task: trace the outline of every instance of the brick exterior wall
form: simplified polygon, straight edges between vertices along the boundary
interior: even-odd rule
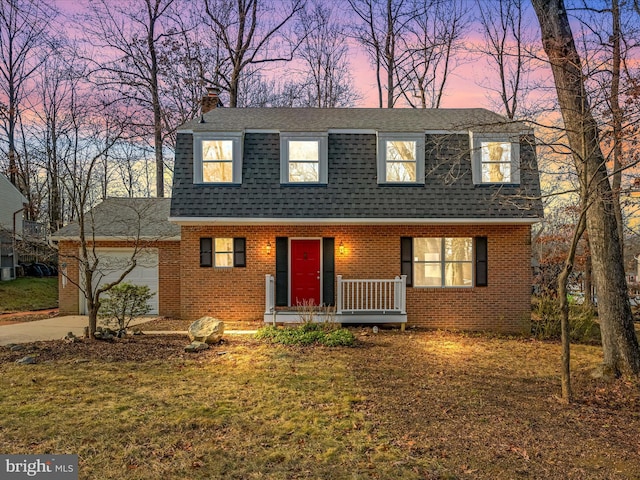
[[[151,248],[157,248],[159,263],[158,267],[159,283],[158,301],[159,305],[159,315],[173,317],[180,317],[180,241],[164,241],[162,242],[150,242],[144,246]],[[79,313],[79,290],[76,284],[79,282],[79,273],[77,257],[79,250],[79,242],[61,241],[58,246],[59,250],[59,263],[61,270],[59,277],[59,311],[61,315],[73,315]],[[122,248],[131,247],[130,243],[124,241],[112,242],[96,242],[96,248]],[[62,271],[66,263],[66,274],[69,278],[64,287]]]
[[[75,315],[79,313],[79,289],[74,283],[78,283],[79,279],[79,273],[77,257],[79,246],[77,242],[61,241],[58,245],[59,271],[58,281],[59,295],[59,315]],[[68,278],[65,283],[65,273]]]
[[[230,321],[243,320],[262,322],[265,305],[265,274],[275,275],[275,236],[298,237],[335,237],[335,272],[345,278],[390,279],[400,274],[400,237],[467,237],[488,236],[488,286],[468,288],[407,288],[408,324],[431,328],[495,331],[521,333],[530,330],[531,259],[530,230],[529,225],[501,225],[343,226],[182,226],[180,289],[182,293],[181,318],[196,319],[206,314]],[[201,237],[246,237],[246,268],[215,268],[199,266],[199,241]],[[342,241],[346,253],[341,255],[337,249]],[[269,241],[272,247],[271,253],[267,255],[266,246]]]

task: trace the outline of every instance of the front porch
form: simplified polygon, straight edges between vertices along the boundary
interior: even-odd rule
[[[336,307],[305,305],[294,305],[287,307],[276,307],[275,282],[274,276],[267,274],[265,280],[265,304],[264,323],[302,323],[307,321],[366,324],[400,323],[402,331],[407,321],[406,306],[406,275],[397,276],[393,279],[343,279],[342,275],[336,275]]]

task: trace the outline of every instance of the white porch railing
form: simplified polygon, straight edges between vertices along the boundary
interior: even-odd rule
[[[398,276],[393,279],[343,279],[341,275],[337,275],[337,285],[336,314],[371,313],[384,313],[406,314],[406,275]],[[273,314],[275,310],[275,279],[273,275],[265,274],[265,314]]]
[[[274,313],[275,309],[275,280],[273,275],[267,274],[265,276],[265,314],[270,314]]]
[[[336,314],[368,312],[393,313],[406,314],[406,274],[394,279],[357,279],[345,280],[338,274],[337,279],[337,291]]]

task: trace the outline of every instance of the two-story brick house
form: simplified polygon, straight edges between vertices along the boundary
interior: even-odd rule
[[[155,264],[147,266],[146,284],[157,285],[156,311],[161,315],[194,319],[206,314],[230,321],[287,321],[300,304],[335,305],[339,322],[375,323],[402,322],[426,327],[519,332],[530,328],[531,256],[530,226],[542,217],[534,138],[528,127],[483,109],[250,109],[214,108],[181,127],[177,136],[173,194],[169,211],[168,201],[158,199],[153,218],[144,230]],[[117,229],[128,222],[109,222],[109,211],[125,212],[124,204],[112,199],[95,209],[105,226],[95,233],[96,245],[113,255],[125,255],[133,233]],[[67,258],[69,279],[77,279],[72,253],[77,252],[72,226],[58,233],[61,257]],[[78,312],[78,291],[67,281],[60,299],[62,313]],[[151,241],[167,215],[174,226],[171,236]],[[150,200],[129,199],[127,205],[136,209]],[[217,105],[217,98],[204,97],[210,107]]]
[[[484,109],[263,109],[213,108],[178,131],[170,221],[181,226],[180,269],[180,311],[183,318],[196,318],[205,314],[231,320],[280,320],[301,303],[336,305],[339,322],[398,321],[426,327],[526,331],[530,322],[531,258],[530,226],[542,217],[534,139],[527,127]]]

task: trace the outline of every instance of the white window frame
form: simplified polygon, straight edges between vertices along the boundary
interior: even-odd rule
[[[213,237],[212,240],[212,263],[214,268],[234,268],[234,237]],[[218,251],[216,245],[216,240],[231,240],[231,250]],[[231,260],[230,265],[217,265],[217,254],[231,255]]]
[[[477,185],[520,185],[520,172],[521,168],[519,135],[515,134],[501,133],[478,133],[470,132],[472,172],[473,183]],[[510,143],[511,163],[511,169],[509,181],[495,182],[484,182],[482,179],[482,142],[493,142]]]
[[[280,180],[281,184],[301,185],[326,185],[328,182],[328,135],[326,132],[312,133],[306,132],[302,133],[282,132],[280,135]],[[289,180],[289,141],[314,141],[318,143],[318,180],[311,182],[294,182]]]
[[[472,288],[475,284],[475,243],[473,237],[414,237],[412,249],[413,253],[412,263],[413,287],[418,288]],[[471,259],[467,261],[447,261],[445,253],[445,239],[461,238],[471,240]],[[446,285],[446,265],[449,263],[471,264],[471,283],[468,285]],[[440,241],[440,260],[431,262],[425,261],[420,261],[416,260],[416,240],[425,239],[436,239]],[[440,285],[416,285],[416,267],[421,266],[427,264],[436,265],[440,265]]]
[[[237,185],[242,183],[242,165],[244,136],[244,132],[234,132],[212,133],[193,133],[193,151],[194,161],[193,166],[194,184],[200,184],[227,185]],[[203,179],[203,150],[202,146],[204,141],[232,141],[233,150],[232,165],[232,182],[205,182]]]
[[[377,160],[378,166],[377,170],[378,184],[403,185],[424,185],[425,181],[425,133],[388,133],[378,132],[377,137]],[[388,141],[409,141],[416,142],[416,181],[408,182],[387,181],[387,161],[386,154],[387,150],[386,145]]]

